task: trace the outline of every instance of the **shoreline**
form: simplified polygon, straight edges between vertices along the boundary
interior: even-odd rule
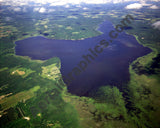
[[[37,63],[37,61],[42,63],[48,60],[49,59],[45,60],[41,60],[31,59],[30,57],[26,56],[24,56],[16,55],[16,51],[15,53],[15,57],[16,56],[28,59],[30,61],[36,61]],[[129,34],[129,33],[124,30],[124,33],[128,35],[133,36],[135,37],[137,42],[139,42],[137,43],[144,46],[142,47],[147,47],[145,46],[138,40],[138,36]],[[38,36],[33,36],[27,37],[29,38],[38,37],[40,37],[51,40],[59,40],[57,39],[51,39],[41,35],[36,35]],[[135,58],[137,59],[133,61],[129,64],[129,68],[135,61],[140,60],[138,58],[143,58],[143,57],[148,55],[149,54],[150,54],[149,52],[147,55],[139,56],[141,57]],[[16,42],[17,41],[25,39],[28,39],[25,37],[17,39],[14,43],[14,45]],[[100,23],[98,29],[99,28],[101,27],[100,24],[101,25],[108,20],[104,20],[101,24]],[[130,75],[128,76],[131,77],[131,73],[128,67],[128,71]],[[61,64],[61,58],[57,57],[58,58],[59,58]],[[14,49],[16,46],[17,45],[15,45]],[[113,26],[115,25],[113,24],[112,24]],[[129,79],[128,83],[130,81]],[[93,38],[95,37],[90,37]],[[79,40],[74,40],[77,41]],[[56,57],[51,57],[54,58]],[[61,73],[61,68],[60,71]],[[67,85],[66,82],[65,84]],[[87,39],[86,37],[85,39]],[[61,74],[62,76],[62,73]]]

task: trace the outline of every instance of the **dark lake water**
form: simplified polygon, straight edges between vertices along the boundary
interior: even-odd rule
[[[89,50],[89,48],[94,49],[97,44],[103,39],[110,41],[109,32],[115,29],[110,21],[105,21],[100,25],[99,29],[103,34],[99,36],[85,39],[83,40],[75,40],[77,41],[69,40],[62,40],[48,39],[40,36],[27,38],[23,40],[15,41],[16,47],[15,46],[16,55],[27,56],[33,59],[44,60],[54,57],[59,57],[61,61],[61,72],[63,76],[68,76],[67,74],[71,72],[74,67],[78,67],[77,65],[82,61],[87,61],[81,56],[84,55],[91,54],[94,59],[89,58],[91,62],[87,64],[86,70],[81,72],[77,77],[73,73],[74,79],[68,87],[69,92],[73,94],[80,95],[88,95],[88,93],[94,90],[103,85],[109,85],[116,86],[121,88],[128,82],[130,78],[129,71],[129,64],[139,57],[147,54],[152,51],[148,48],[144,47],[138,43],[134,37],[123,32],[115,39],[110,43],[108,47],[104,49],[101,53],[97,54],[97,56],[93,56]],[[64,79],[65,83],[67,81]]]

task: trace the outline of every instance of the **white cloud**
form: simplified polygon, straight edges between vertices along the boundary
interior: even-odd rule
[[[101,4],[112,3],[116,4],[117,3],[121,3],[130,2],[137,1],[137,3],[133,6],[137,6],[135,7],[131,7],[134,5],[128,5],[127,9],[128,8],[138,9],[142,7],[140,6],[143,5],[141,6],[145,6],[149,4],[145,2],[147,2],[156,1],[154,2],[159,2],[160,0],[0,0],[0,4],[1,3],[4,5],[19,6],[25,5],[29,5],[31,1],[32,2],[42,5],[45,4],[50,4],[52,6],[61,6],[65,5],[64,6],[69,4],[78,5],[82,3],[91,4]],[[136,5],[138,2],[142,4],[141,5],[140,4],[138,5]]]
[[[84,0],[83,2],[87,3],[88,4],[103,4],[108,2],[105,0]]]
[[[159,29],[160,31],[160,21],[158,21],[152,24],[152,25],[155,29]]]
[[[0,2],[5,2],[5,4],[13,5],[17,4],[18,5],[24,4],[25,5],[29,4],[29,2],[33,2],[39,4],[39,3],[42,4],[46,4],[48,3],[52,6],[60,6],[64,5],[71,4],[77,5],[82,3],[93,4],[102,4],[112,2],[112,0],[0,0]],[[113,0],[116,1],[118,0]]]
[[[18,8],[13,8],[13,11],[17,12],[21,11],[21,8],[17,7]]]
[[[65,8],[69,8],[71,6],[67,5],[66,4]]]
[[[139,9],[143,7],[143,5],[139,3],[133,3],[135,4],[130,4],[125,7],[127,9]]]
[[[50,13],[55,11],[55,9],[49,9],[48,12]]]
[[[66,4],[66,2],[62,1],[63,2],[59,1],[57,2],[50,3],[52,4],[49,6],[61,6]]]
[[[46,12],[46,9],[42,7],[43,8],[40,8],[39,12],[42,13]]]
[[[83,10],[88,10],[88,8],[84,7]]]
[[[158,9],[159,7],[155,5],[150,6],[151,9]]]
[[[60,1],[52,0],[50,1],[48,0],[48,3],[51,3],[51,6],[63,5],[70,4],[79,4],[83,3],[92,4],[101,4],[111,2],[111,0],[58,0]]]
[[[25,8],[23,8],[23,12],[27,12],[27,9]]]
[[[40,8],[34,8],[33,11],[35,12],[39,11]]]

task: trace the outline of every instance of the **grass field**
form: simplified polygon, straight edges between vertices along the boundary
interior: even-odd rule
[[[24,102],[29,99],[35,96],[34,93],[40,89],[40,86],[36,86],[30,89],[30,90],[17,93],[12,95],[13,96],[6,97],[1,100],[0,99],[1,111],[4,111],[10,108],[11,107],[12,107],[16,106],[18,102]]]

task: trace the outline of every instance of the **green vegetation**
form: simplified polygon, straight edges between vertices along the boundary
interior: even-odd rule
[[[25,123],[25,127],[38,127],[49,126],[58,127],[63,126],[71,127],[75,126],[78,127],[77,117],[76,112],[70,104],[66,104],[62,99],[60,94],[62,89],[64,85],[63,81],[60,79],[61,75],[56,76],[57,72],[59,74],[60,63],[58,58],[53,58],[43,62],[33,61],[27,58],[24,58],[11,55],[7,55],[0,58],[4,60],[0,62],[2,67],[0,72],[1,78],[1,96],[11,93],[13,94],[7,96],[0,100],[2,120],[1,125],[7,127],[16,127],[18,126],[23,127],[25,118],[29,120]],[[16,118],[9,118],[12,113],[18,113],[19,116]],[[44,76],[49,73],[54,77],[51,79]],[[13,112],[8,114],[8,108],[13,107]],[[12,62],[14,61],[18,63],[5,63],[8,59]],[[5,122],[10,122],[6,126]],[[52,74],[53,71],[56,74]],[[24,77],[22,76],[27,75]]]
[[[97,93],[97,99],[100,103],[104,103],[102,104],[96,104],[96,108],[101,112],[99,113],[103,113],[104,115],[105,116],[100,118],[103,118],[104,118],[104,117],[108,119],[127,119],[127,111],[125,107],[125,104],[122,94],[117,87],[113,87],[113,88],[109,86],[105,86],[101,87]]]
[[[118,127],[128,128],[129,127],[134,128],[135,126],[130,119],[128,113],[127,115],[127,110],[125,107],[125,102],[121,92],[120,92],[118,88],[114,87],[106,86],[102,86],[97,93],[96,97],[93,99],[94,98],[82,97],[74,96],[68,93],[67,94],[67,90],[64,90],[62,94],[64,101],[73,105],[77,111],[79,116],[79,122],[81,126],[86,128],[89,127],[95,128],[99,127],[100,128],[110,127],[112,128],[114,126],[115,128]]]
[[[45,67],[42,67],[42,77],[55,80],[61,76],[61,74],[59,68],[55,65],[57,64],[53,64]]]
[[[16,106],[18,102],[23,101],[24,102],[29,99],[33,97],[34,96],[34,92],[38,91],[40,87],[38,86],[36,86],[27,91],[24,91],[17,93],[16,94],[9,97],[5,97],[7,98],[3,97],[5,98],[1,99],[0,103],[2,112],[3,111],[9,109],[11,107],[12,107]]]
[[[130,117],[129,117],[137,127],[142,127],[146,128],[150,127],[157,128],[160,126],[160,121],[158,117],[160,110],[158,106],[159,106],[159,104],[158,100],[160,96],[160,91],[159,84],[160,86],[159,76],[160,74],[158,69],[159,65],[159,61],[154,62],[154,58],[158,57],[160,49],[159,44],[160,43],[159,30],[156,30],[152,28],[151,24],[160,19],[153,17],[158,15],[157,10],[147,9],[146,10],[146,11],[142,13],[141,11],[125,10],[125,13],[134,15],[135,20],[132,25],[128,26],[132,29],[126,29],[125,31],[129,34],[134,35],[138,42],[144,46],[151,48],[154,51],[149,54],[145,56],[141,57],[140,57],[136,60],[130,65],[129,70],[131,75],[131,79],[127,87],[126,88],[124,98],[125,96],[126,102],[126,106],[128,109],[128,113]],[[123,12],[122,14],[123,8],[122,10],[112,11],[116,16],[115,18],[112,14],[108,19],[115,24],[119,23],[119,22],[124,14]],[[157,67],[151,65],[155,62],[157,66]]]

